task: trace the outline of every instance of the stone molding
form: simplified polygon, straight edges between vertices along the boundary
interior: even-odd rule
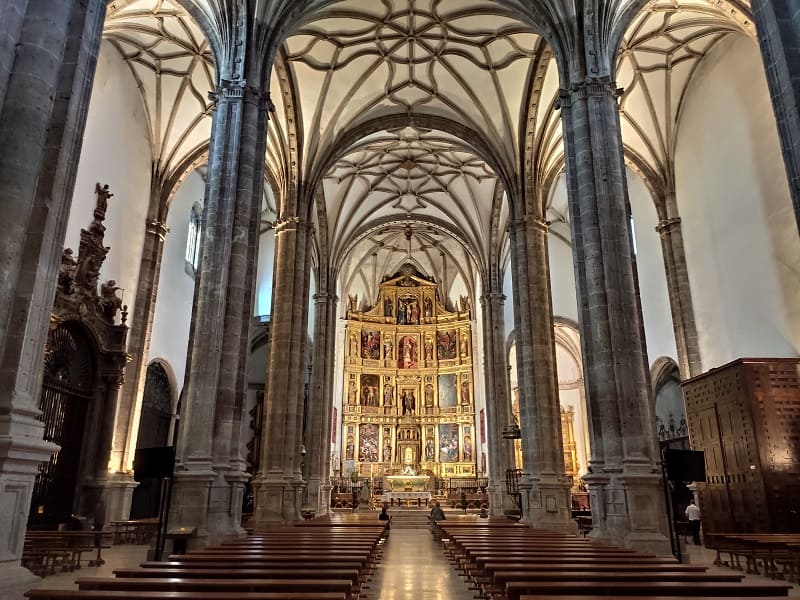
[[[273,224],[273,228],[276,236],[285,231],[297,231],[304,227],[308,229],[309,232],[313,231],[313,225],[300,217],[295,216],[291,217],[278,218]]]
[[[509,224],[509,231],[524,231],[528,225],[532,226],[535,230],[543,231],[545,234],[549,233],[550,227],[550,222],[532,215],[527,215],[521,218],[516,219]]]
[[[656,225],[655,230],[657,232],[661,235],[662,238],[667,236],[675,230],[680,228],[681,221],[682,220],[678,217],[671,218],[662,220]]]
[[[242,101],[255,105],[259,111],[271,112],[275,112],[275,106],[271,99],[270,92],[261,90],[256,86],[248,85],[245,79],[227,80],[223,79],[216,87],[214,91],[209,92],[208,97],[213,103],[212,111],[216,109],[222,101]]]
[[[501,292],[489,292],[480,296],[479,301],[484,305],[494,303],[504,303],[507,298],[507,296]]]
[[[574,100],[580,100],[591,98],[611,97],[616,100],[623,95],[625,89],[617,87],[616,82],[609,77],[589,77],[583,81],[573,84],[568,88],[560,88],[559,95],[558,108],[570,108]]]
[[[159,242],[164,242],[167,234],[171,231],[166,225],[166,223],[158,220],[146,220],[146,228],[145,230],[147,234],[154,235],[161,241]]]

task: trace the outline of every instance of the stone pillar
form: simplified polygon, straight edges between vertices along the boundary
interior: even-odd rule
[[[535,527],[576,532],[578,527],[571,517],[570,482],[565,473],[555,355],[555,342],[549,269],[547,223],[530,216],[526,216],[511,224],[511,246],[515,300],[515,321],[517,368],[520,396],[520,425],[522,436],[523,472],[520,483],[523,500],[523,519]]]
[[[329,512],[330,500],[330,453],[331,425],[333,401],[332,394],[332,374],[334,366],[335,348],[335,311],[338,298],[333,293],[319,292],[314,297],[316,307],[315,316],[315,342],[313,350],[312,370],[307,421],[306,450],[304,476],[308,483],[306,505],[316,510],[317,515]]]
[[[263,191],[263,157],[265,152],[268,96],[240,80],[224,82],[218,89],[213,120],[204,211],[203,250],[193,318],[193,335],[189,346],[188,373],[185,385],[170,521],[173,526],[198,530],[193,545],[213,543],[224,537],[240,533],[238,519],[242,476],[231,471],[231,457],[240,454],[237,440],[232,444],[233,411],[244,403],[235,397],[239,391],[241,337],[245,329],[242,319],[249,319],[252,302],[247,264],[251,256],[253,203],[260,204]]]
[[[680,217],[661,220],[655,229],[660,234],[673,326],[677,349],[680,373],[684,380],[702,373],[700,352],[685,254]]]
[[[43,367],[43,354],[88,107],[105,13],[104,0],[66,0],[57,3],[39,2],[15,2],[3,9],[3,31],[0,37],[0,191],[0,223],[4,224],[0,244],[0,449],[0,586],[4,598],[17,599],[37,579],[19,565],[33,485],[38,464],[47,460],[56,447],[42,441],[43,425],[37,418]]]
[[[512,442],[503,438],[503,430],[512,424],[510,392],[507,370],[504,315],[503,308],[505,297],[501,292],[488,292],[480,298],[483,310],[486,389],[487,445],[489,457],[489,484],[490,508],[493,515],[503,515],[504,510],[512,508],[511,499],[506,493],[505,470],[514,467]]]
[[[302,421],[305,368],[304,352],[307,329],[308,281],[310,273],[309,250],[310,226],[297,217],[279,219],[275,226],[275,260],[268,370],[270,374],[266,384],[263,438],[260,469],[253,485],[255,496],[255,525],[258,530],[293,522],[300,517],[303,485],[300,450],[303,441],[299,425]]]
[[[661,554],[670,552],[660,469],[652,393],[650,386],[642,317],[629,221],[630,210],[624,166],[616,87],[609,78],[590,77],[580,80],[561,92],[561,103],[570,214],[592,453],[588,474],[583,478],[589,486],[593,515],[593,537]]]
[[[110,480],[107,503],[109,519],[129,519],[133,487],[137,485],[132,476],[132,463],[137,439],[140,408],[144,388],[160,273],[165,238],[168,230],[164,222],[154,219],[147,219],[133,313],[127,348],[131,361],[126,368],[126,381],[122,388],[113,426],[113,440],[110,460],[108,466]],[[154,203],[153,197],[160,198],[160,194],[151,194],[151,207]]]
[[[752,9],[774,111],[797,224],[800,229],[800,8],[794,0],[751,0]]]

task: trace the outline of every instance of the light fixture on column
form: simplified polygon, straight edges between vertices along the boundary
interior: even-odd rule
[[[502,435],[503,439],[515,440],[516,439],[521,439],[521,430],[516,418],[516,416],[512,415],[512,423],[508,427],[503,430]]]

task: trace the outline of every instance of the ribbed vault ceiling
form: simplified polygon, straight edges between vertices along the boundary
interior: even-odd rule
[[[298,93],[303,155],[306,168],[345,132],[368,120],[390,114],[429,114],[447,118],[481,133],[491,144],[499,157],[513,165],[517,154],[516,142],[527,75],[532,59],[540,46],[540,39],[525,25],[507,15],[498,3],[485,0],[344,0],[322,10],[314,21],[303,27],[286,41],[286,58],[292,70]]]
[[[126,62],[140,90],[149,127],[152,154],[158,176],[166,181],[175,174],[175,170],[187,167],[185,160],[207,147],[211,127],[209,91],[214,89],[215,84],[213,63],[207,39],[196,24],[177,3],[164,0],[134,0],[130,2],[109,3],[103,35],[117,50]]]
[[[286,39],[271,76],[271,95],[276,108],[269,125],[267,165],[276,203],[319,174],[322,190],[316,194],[319,244],[347,281],[371,277],[366,265],[380,265],[378,278],[405,261],[407,223],[413,223],[411,242],[421,270],[440,279],[463,270],[465,285],[475,285],[492,260],[507,260],[506,229],[509,211],[492,165],[515,177],[522,163],[532,172],[533,189],[554,221],[567,220],[566,205],[552,206],[550,192],[564,166],[558,99],[559,79],[549,47],[517,10],[523,9],[522,2],[478,0],[344,0],[307,2],[302,24]],[[672,162],[683,102],[699,63],[726,35],[754,35],[747,4],[736,0],[652,0],[635,18],[625,34],[618,60],[618,84],[625,89],[620,105],[626,155],[657,196],[671,185]],[[185,166],[185,160],[207,143],[210,131],[208,91],[215,86],[209,43],[176,0],[118,0],[110,3],[104,36],[122,55],[141,89],[158,172],[167,174]],[[229,0],[179,0],[208,22],[223,21]],[[533,4],[540,22],[556,22],[572,13],[572,2],[539,2]],[[257,6],[277,19],[292,6],[292,2],[263,2]],[[621,15],[629,1],[619,0],[605,7]],[[568,36],[568,27],[547,35]],[[216,48],[222,38],[211,35]],[[371,127],[356,135],[367,122]]]

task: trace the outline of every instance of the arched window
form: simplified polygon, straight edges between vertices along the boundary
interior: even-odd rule
[[[187,272],[193,275],[199,267],[201,252],[202,214],[202,209],[198,203],[195,203],[191,209],[185,257],[186,262]]]

